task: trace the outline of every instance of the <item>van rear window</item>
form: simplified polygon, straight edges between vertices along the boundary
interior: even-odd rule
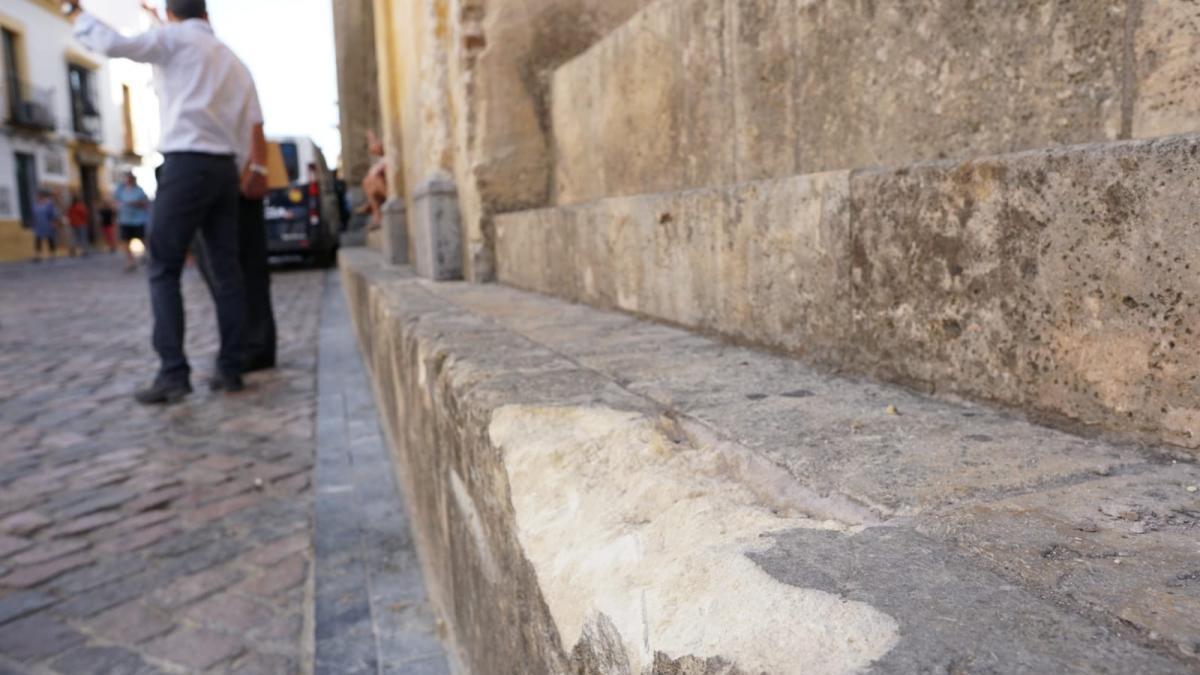
[[[294,183],[299,180],[300,175],[299,156],[297,144],[290,142],[282,142],[279,145],[288,176],[289,183]]]

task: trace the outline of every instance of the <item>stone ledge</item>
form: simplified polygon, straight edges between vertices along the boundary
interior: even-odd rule
[[[430,283],[387,269],[375,253],[342,251],[344,281],[413,521],[427,580],[461,662],[474,672],[605,673],[912,672],[954,668],[995,672],[1052,672],[1071,669],[1131,674],[1194,671],[1200,596],[1190,578],[1195,544],[1184,521],[1200,510],[1187,485],[1200,477],[1192,464],[1166,464],[1135,450],[1046,429],[975,406],[931,400],[894,387],[823,375],[791,360],[727,345],[680,330],[501,287]],[[1087,580],[1075,588],[1057,586],[1053,570],[1074,565]],[[1112,545],[1141,575],[1102,557]],[[1155,615],[1137,600],[1153,594],[1161,600]],[[1142,514],[1143,534],[1132,533],[1129,511]],[[1088,524],[1067,521],[1095,511]]]
[[[1054,0],[985,3],[920,0],[885,4],[834,0],[667,0],[648,4],[623,25],[553,73],[551,117],[554,139],[556,204],[576,203],[598,198],[719,185],[814,172],[1013,152],[1032,148],[1200,132],[1200,109],[1195,62],[1200,39],[1200,6],[1180,0],[1103,0],[1067,4]]]
[[[1091,145],[886,170],[842,171],[684,192],[613,198],[576,206],[507,214],[497,218],[498,273],[504,283],[593,305],[619,309],[775,349],[815,362],[932,392],[962,395],[1195,449],[1200,447],[1200,352],[1193,348],[1200,333],[1200,234],[1195,213],[1200,212],[1200,135],[1157,140]]]

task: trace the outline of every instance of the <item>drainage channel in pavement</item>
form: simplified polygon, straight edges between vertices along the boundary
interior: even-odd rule
[[[322,307],[318,376],[315,555],[315,673],[320,674],[397,673],[408,675],[437,675],[450,672],[443,647],[437,637],[436,619],[427,597],[408,520],[379,424],[369,382],[354,339],[346,304],[336,272],[326,277]]]

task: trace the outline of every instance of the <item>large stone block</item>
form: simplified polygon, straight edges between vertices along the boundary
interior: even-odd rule
[[[570,204],[598,198],[711,186],[804,173],[1016,151],[1053,145],[1117,139],[1123,131],[1126,88],[1126,1],[1109,0],[1080,4],[1046,0],[1018,3],[950,3],[934,0],[900,3],[780,0],[674,0],[649,5],[607,38],[555,72],[553,100],[558,204]],[[1151,12],[1146,19],[1161,27],[1169,20]],[[1184,59],[1179,59],[1170,68],[1187,69]]]
[[[1174,443],[1200,448],[1200,353],[1188,347],[1200,332],[1200,310],[1193,299],[1200,295],[1200,234],[1196,227],[1200,176],[1200,139],[1189,137],[1032,153],[961,163],[857,174],[852,182],[855,350],[847,362],[872,374],[936,391],[953,392],[1062,415],[1085,423],[1132,431],[1148,431]]]
[[[721,333],[754,343],[773,343],[827,361],[850,328],[850,314],[824,311],[844,297],[849,286],[848,239],[849,173],[839,172],[749,184],[741,187],[613,199],[588,205],[501,216],[498,220],[500,275],[505,283]]]
[[[409,263],[410,250],[409,235],[405,201],[398,198],[391,198],[382,205],[381,212],[381,227],[383,235],[382,240],[384,258],[391,264],[398,265]]]
[[[461,221],[455,184],[449,176],[439,173],[433,175],[418,187],[412,198],[413,212],[408,220],[411,230],[401,227],[396,228],[388,237],[398,237],[402,232],[411,231],[414,265],[418,275],[435,280],[461,279],[463,270]],[[408,243],[400,240],[391,245],[388,250]]]
[[[1136,94],[1133,99],[1132,132],[1135,137],[1143,138],[1200,131],[1200,75],[1195,64],[1200,61],[1200,5],[1186,0],[1143,0],[1137,3],[1140,7],[1140,15],[1131,51],[1136,61]]]
[[[1084,146],[890,170],[827,173],[713,189],[609,199],[578,206],[504,215],[500,220],[500,279],[516,286],[653,317],[936,392],[959,394],[1191,447],[1200,447],[1200,356],[1189,346],[1200,331],[1200,312],[1191,299],[1200,295],[1195,269],[1200,269],[1194,213],[1200,208],[1199,138],[1178,137],[1163,140]]]

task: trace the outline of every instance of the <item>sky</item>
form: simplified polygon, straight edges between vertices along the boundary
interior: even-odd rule
[[[336,166],[340,151],[339,116],[331,0],[208,0],[209,15],[216,34],[233,49],[252,71],[263,107],[267,136],[309,136],[321,147],[331,168]],[[139,6],[141,0],[84,0],[83,7],[116,22]],[[165,0],[151,0],[161,8]]]
[[[332,168],[340,155],[339,114],[331,0],[208,0],[209,15],[216,34],[237,53],[253,73],[264,112],[267,135],[288,135],[309,136],[320,146]]]

